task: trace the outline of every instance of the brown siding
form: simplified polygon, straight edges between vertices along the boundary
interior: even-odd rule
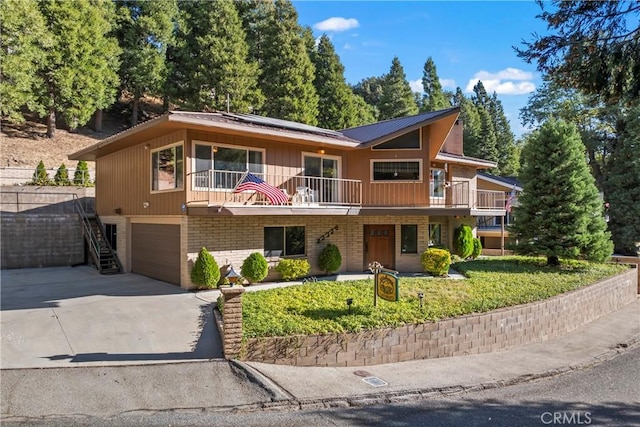
[[[180,285],[180,225],[148,224],[132,224],[132,272],[175,284]]]
[[[100,215],[113,215],[114,209],[119,208],[122,215],[182,215],[181,206],[185,201],[185,190],[151,194],[151,181],[150,158],[152,150],[184,140],[186,135],[186,131],[178,131],[114,153],[100,158],[96,161],[96,212]],[[144,201],[149,201],[149,207],[145,209],[142,205]]]

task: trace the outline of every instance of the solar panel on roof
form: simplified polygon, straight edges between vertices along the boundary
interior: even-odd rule
[[[246,114],[241,114],[223,113],[223,115],[237,119],[245,122],[273,127],[279,127],[284,129],[301,131],[313,133],[319,133],[339,137],[344,136],[339,132],[295,122],[261,116]]]

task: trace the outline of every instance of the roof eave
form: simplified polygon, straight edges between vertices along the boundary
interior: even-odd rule
[[[474,166],[479,169],[486,169],[493,168],[497,167],[497,162],[490,161],[486,160],[467,157],[450,156],[445,153],[440,152],[436,156],[435,160],[439,161],[443,161],[462,164],[472,166]]]
[[[488,176],[480,174],[478,174],[478,179],[481,179],[497,185],[500,185],[509,188],[515,188],[516,191],[522,191],[522,187],[516,184],[510,184],[506,182],[498,180]]]

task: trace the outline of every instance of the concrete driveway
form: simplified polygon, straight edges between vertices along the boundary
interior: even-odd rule
[[[31,269],[1,270],[0,320],[1,328],[0,365],[1,369],[22,368],[134,364],[203,360],[222,357],[221,342],[213,319],[211,300],[169,284],[134,274],[102,275],[89,266]]]

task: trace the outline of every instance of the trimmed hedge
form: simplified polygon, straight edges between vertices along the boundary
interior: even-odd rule
[[[430,248],[423,252],[421,256],[421,263],[425,272],[435,276],[443,276],[448,273],[451,262],[450,252],[444,249]]]
[[[193,283],[197,285],[199,289],[210,289],[216,287],[217,284],[220,278],[220,269],[213,256],[209,253],[205,247],[202,247],[194,264],[191,274],[191,279]]]
[[[310,270],[310,266],[309,262],[305,259],[282,259],[278,264],[275,269],[275,270],[281,274],[283,280],[287,281],[297,279],[306,276]]]
[[[241,275],[251,283],[260,282],[267,276],[268,272],[268,265],[267,261],[263,255],[258,252],[254,252],[249,255],[243,262],[241,269]]]
[[[337,271],[340,267],[342,263],[341,253],[340,252],[339,247],[332,243],[328,243],[323,249],[320,254],[319,259],[319,267],[327,274]]]
[[[472,260],[477,258],[481,255],[482,251],[482,246],[480,238],[474,238],[473,241],[473,250],[471,256]]]
[[[471,227],[468,225],[463,224],[458,227],[454,230],[454,237],[453,242],[454,248],[454,252],[462,258],[464,259],[469,257],[473,252],[473,233]]]

